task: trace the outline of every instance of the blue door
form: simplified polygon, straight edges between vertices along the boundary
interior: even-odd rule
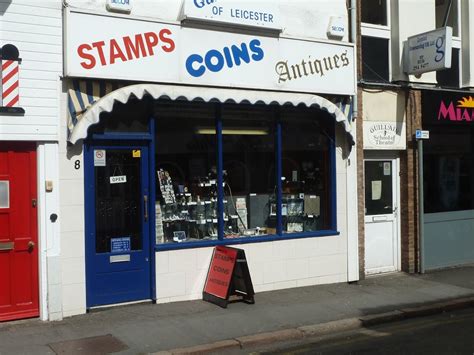
[[[86,216],[86,269],[87,307],[148,299],[152,299],[150,274],[151,256],[149,230],[150,221],[149,210],[149,158],[147,145],[92,145],[85,145],[85,156],[86,174],[85,178],[86,190],[85,212]]]

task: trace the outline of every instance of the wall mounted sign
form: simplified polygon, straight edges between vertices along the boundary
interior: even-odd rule
[[[404,71],[408,74],[421,74],[427,72],[445,69],[451,67],[452,46],[452,27],[444,27],[435,30],[409,37],[405,43]]]
[[[24,114],[25,112],[23,108],[19,107],[20,97],[20,81],[19,68],[22,60],[19,56],[19,51],[17,47],[11,44],[6,44],[0,48],[0,74],[1,78],[0,113],[11,114]]]
[[[406,149],[406,137],[405,122],[393,122],[371,121],[363,121],[364,139],[364,149],[391,150],[402,150]]]
[[[239,34],[190,28],[169,24],[78,12],[68,10],[66,15],[65,76],[168,83],[182,83],[199,85],[246,88],[346,95],[354,95],[355,89],[354,46],[348,43],[331,43]]]
[[[132,1],[134,0],[107,0],[106,5],[106,9],[109,11],[113,12],[130,13],[132,9]]]
[[[240,26],[247,26],[258,27],[276,30],[281,30],[279,8],[277,2],[267,1],[256,1],[258,2],[231,0],[185,0],[182,20],[194,20],[220,24],[228,24]]]
[[[474,96],[471,92],[461,93],[450,93],[444,92],[440,93],[432,92],[422,92],[422,112],[423,122],[428,122],[435,125],[467,125],[474,124]]]

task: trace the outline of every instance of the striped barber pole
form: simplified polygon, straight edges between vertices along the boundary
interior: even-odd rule
[[[2,60],[2,106],[7,107],[17,107],[19,103],[19,61],[15,60]]]

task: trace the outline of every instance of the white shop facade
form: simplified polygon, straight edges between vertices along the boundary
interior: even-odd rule
[[[240,26],[207,19],[188,6],[181,21],[160,21],[131,16],[71,9],[65,9],[65,73],[63,89],[63,114],[68,117],[66,155],[61,158],[61,169],[70,171],[69,188],[61,203],[68,225],[62,234],[62,245],[71,243],[77,246],[63,261],[63,316],[81,313],[92,307],[147,300],[159,303],[200,299],[213,249],[216,245],[228,245],[245,250],[255,292],[327,283],[358,280],[357,205],[354,138],[350,116],[351,96],[355,94],[355,53],[353,44],[341,41],[289,37],[282,32],[278,7],[238,10]],[[76,271],[71,281],[67,270]]]

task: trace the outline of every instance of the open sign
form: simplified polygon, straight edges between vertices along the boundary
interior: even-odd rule
[[[126,183],[127,181],[126,176],[111,176],[110,179],[110,183],[113,184]]]

